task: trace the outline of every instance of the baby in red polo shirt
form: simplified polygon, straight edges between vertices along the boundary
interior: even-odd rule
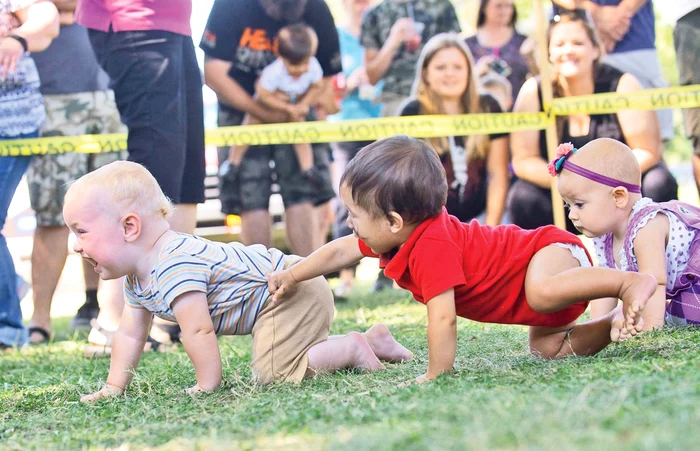
[[[486,226],[476,222],[462,223],[445,211],[447,184],[444,169],[435,151],[422,141],[404,136],[395,136],[368,145],[349,163],[341,179],[340,195],[349,213],[348,224],[355,234],[330,242],[291,268],[268,276],[269,289],[277,301],[296,283],[349,266],[367,256],[378,257],[386,275],[411,292],[416,300],[427,306],[429,362],[427,372],[415,379],[417,383],[429,380],[453,368],[456,349],[456,316],[483,322],[530,325],[529,346],[534,355],[550,359],[572,355],[593,355],[618,338],[623,327],[633,334],[641,330],[640,313],[656,288],[657,282],[653,275],[592,267],[590,257],[577,236],[552,226],[526,231],[514,225]],[[605,316],[577,325],[576,320],[585,311],[588,301],[605,297],[620,298],[623,304]]]

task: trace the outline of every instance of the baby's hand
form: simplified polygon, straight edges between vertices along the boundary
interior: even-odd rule
[[[268,288],[273,297],[273,302],[277,302],[289,290],[298,283],[293,276],[290,269],[282,271],[267,274],[268,284]]]
[[[414,379],[409,380],[401,383],[398,387],[405,387],[414,384],[419,384],[435,379],[430,377],[429,377],[427,373],[424,374],[419,376]]]
[[[202,388],[197,384],[195,386],[185,389],[184,392],[185,394],[192,395],[199,393],[210,393],[214,390],[206,390]]]
[[[121,388],[113,385],[105,384],[100,390],[92,394],[81,397],[80,402],[87,403],[96,401],[100,399],[103,399],[122,396],[125,391]]]

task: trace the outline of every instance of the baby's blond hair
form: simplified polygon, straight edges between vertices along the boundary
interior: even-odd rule
[[[641,172],[639,164],[631,149],[625,144],[613,139],[607,138],[599,138],[589,142],[569,158],[571,162],[602,175],[618,180],[632,184],[641,185]]]
[[[168,219],[172,215],[173,205],[163,192],[152,174],[143,166],[134,162],[122,161],[116,161],[102,167],[80,178],[70,186],[68,192],[75,191],[85,194],[93,190],[102,190],[110,197],[120,216],[129,212],[133,212],[142,216]]]

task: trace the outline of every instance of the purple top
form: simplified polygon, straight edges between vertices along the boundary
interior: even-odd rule
[[[520,53],[520,48],[527,37],[515,31],[510,41],[501,47],[496,48],[483,46],[478,40],[476,35],[466,38],[465,42],[472,54],[475,64],[481,58],[488,55],[492,55],[506,64],[510,72],[506,76],[512,86],[512,98],[515,100],[520,89],[527,78],[529,71],[526,60]]]
[[[79,0],[75,12],[75,21],[84,27],[105,32],[109,31],[111,25],[113,31],[131,31],[162,30],[187,36],[191,36],[190,18],[192,10],[192,0]]]

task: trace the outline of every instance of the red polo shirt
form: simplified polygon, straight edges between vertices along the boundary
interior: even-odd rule
[[[360,240],[360,249],[363,255],[380,258],[380,267],[384,268],[386,276],[396,281],[399,286],[410,291],[416,300],[424,304],[434,297],[454,287],[456,310],[458,316],[481,322],[551,327],[561,327],[574,321],[586,310],[587,302],[577,303],[555,313],[538,313],[530,307],[525,296],[524,282],[529,262],[537,251],[553,243],[569,243],[578,245],[585,249],[581,241],[575,235],[552,226],[547,226],[532,230],[524,230],[511,224],[495,227],[481,225],[475,220],[470,223],[463,223],[443,209],[442,215],[422,222],[395,254],[375,255],[365,243]]]

